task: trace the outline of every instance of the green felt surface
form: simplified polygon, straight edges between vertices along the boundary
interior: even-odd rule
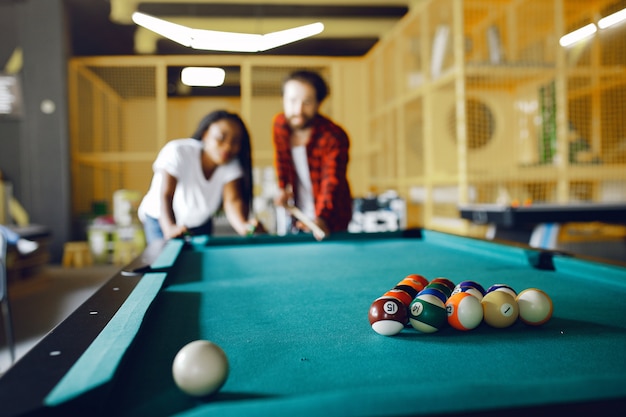
[[[321,243],[310,240],[281,243],[258,240],[235,240],[224,246],[211,241],[183,248],[112,383],[110,401],[106,401],[106,415],[280,415],[319,416],[427,414],[558,403],[626,396],[626,326],[625,322],[626,269],[565,261],[558,270],[540,270],[529,266],[526,250],[429,232],[419,239],[394,238],[332,239]],[[446,328],[434,334],[422,334],[409,327],[395,337],[380,336],[371,329],[367,316],[370,303],[411,273],[419,273],[430,279],[442,276],[457,282],[473,278],[485,287],[504,282],[518,291],[531,287],[543,288],[554,301],[554,318],[543,327],[531,327],[518,323],[508,329],[494,329],[484,324],[469,333]],[[183,394],[175,386],[171,376],[171,363],[179,348],[194,339],[208,339],[220,345],[229,357],[231,372],[220,393],[209,399],[194,399]]]

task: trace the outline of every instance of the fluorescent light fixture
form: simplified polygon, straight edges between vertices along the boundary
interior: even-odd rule
[[[260,52],[300,40],[321,33],[324,29],[324,25],[320,22],[280,31],[268,33],[263,35],[196,29],[176,24],[138,12],[134,12],[132,18],[135,23],[160,35],[185,46],[196,49],[235,52]]]
[[[570,46],[576,43],[593,35],[597,31],[597,27],[593,22],[583,27],[567,34],[560,38],[559,42],[561,46],[566,47]]]
[[[599,20],[598,25],[600,29],[604,29],[616,24],[622,22],[626,20],[626,8],[619,11],[610,15]]]
[[[258,51],[263,51],[275,48],[286,44],[291,43],[319,34],[324,30],[324,25],[320,22],[297,27],[280,31],[268,33],[262,36],[259,42],[260,47]]]
[[[209,67],[184,67],[181,72],[181,79],[182,83],[188,86],[215,87],[222,85],[225,78],[225,72],[223,68]]]
[[[176,24],[141,13],[136,12],[132,14],[133,22],[154,32],[169,39],[188,47],[191,46],[192,34],[193,30],[185,26]]]

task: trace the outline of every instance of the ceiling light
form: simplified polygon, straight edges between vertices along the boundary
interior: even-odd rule
[[[132,16],[133,22],[154,32],[169,39],[188,47],[191,45],[192,34],[193,30],[185,26],[176,24],[141,13],[135,12]]]
[[[622,9],[622,10],[612,14],[606,17],[601,19],[598,23],[599,29],[604,29],[621,22],[626,20],[626,9]]]
[[[235,52],[260,52],[310,37],[320,33],[324,30],[324,25],[320,22],[262,35],[197,29],[190,28],[160,19],[138,12],[134,12],[132,18],[135,23],[158,34],[185,46],[196,49]]]
[[[593,22],[583,27],[567,34],[560,38],[559,42],[561,46],[566,47],[570,46],[578,42],[591,36],[597,31],[597,27]]]
[[[181,74],[181,79],[182,83],[188,86],[215,87],[222,85],[224,83],[225,75],[225,69],[213,67],[187,67],[182,69]]]

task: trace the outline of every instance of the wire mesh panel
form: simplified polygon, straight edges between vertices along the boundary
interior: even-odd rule
[[[441,0],[424,2],[412,9],[390,39],[385,39],[365,60],[373,85],[382,95],[388,62],[400,63],[403,89],[390,102],[379,104],[375,95],[370,103],[373,119],[371,141],[387,129],[382,125],[395,122],[382,116],[401,108],[406,138],[406,172],[397,178],[397,189],[425,197],[426,226],[437,228],[435,218],[459,218],[453,207],[467,203],[519,204],[626,201],[626,96],[626,24],[602,28],[601,19],[626,7],[626,0],[561,1],[528,0]],[[586,25],[594,25],[596,33],[568,47],[560,44],[560,38]],[[384,164],[385,156],[373,154],[369,165],[373,167]],[[421,133],[421,145],[416,153],[414,146]],[[393,53],[402,55],[401,59],[392,58]]]
[[[155,153],[157,146],[157,126],[154,122],[156,115],[156,68],[152,66],[116,66],[76,65],[71,67],[71,77],[74,87],[71,97],[72,155],[72,187],[73,191],[72,206],[75,215],[94,212],[94,204],[104,204],[109,208],[114,191],[127,187],[146,189],[152,175],[148,161]]]

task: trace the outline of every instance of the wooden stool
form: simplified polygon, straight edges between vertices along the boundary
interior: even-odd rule
[[[74,242],[65,242],[62,263],[64,267],[76,267],[78,268],[86,266],[91,266],[93,262],[91,251],[88,242],[76,241]]]

